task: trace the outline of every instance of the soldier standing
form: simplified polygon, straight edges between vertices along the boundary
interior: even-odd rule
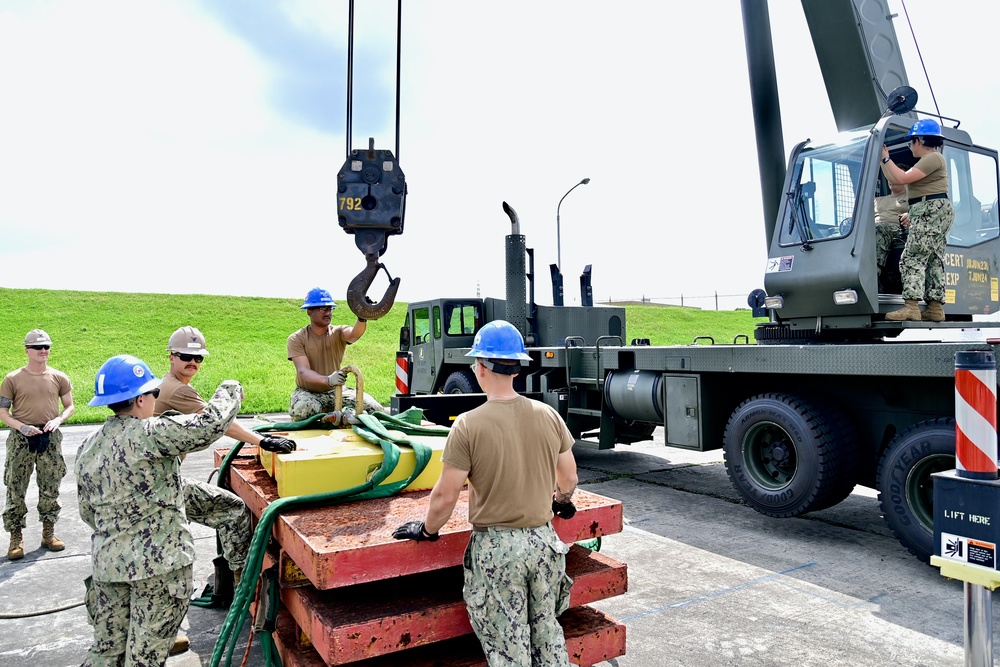
[[[97,374],[91,406],[107,405],[114,413],[80,448],[75,463],[80,515],[92,529],[92,583],[86,595],[87,608],[94,626],[94,641],[83,665],[163,665],[185,614],[193,589],[192,565],[196,551],[186,520],[179,468],[181,455],[204,449],[224,434],[238,413],[243,393],[238,381],[223,381],[203,411],[198,414],[152,417],[160,383],[143,360],[123,354],[106,361]]]
[[[947,162],[942,153],[944,140],[940,124],[932,119],[921,119],[913,124],[908,135],[910,151],[918,162],[906,170],[894,163],[886,146],[882,146],[882,170],[888,181],[906,185],[909,209],[909,233],[900,261],[900,272],[903,284],[904,307],[886,314],[886,319],[893,321],[926,321],[941,322],[947,319],[943,307],[946,296],[944,266],[943,262],[949,231],[954,221],[954,207],[948,198],[949,184]],[[925,300],[926,310],[921,312],[918,305],[921,299]]]
[[[467,477],[470,489],[468,515],[474,529],[464,557],[464,595],[469,618],[490,666],[529,665],[540,667],[570,667],[564,635],[556,617],[568,608],[571,581],[565,573],[565,554],[569,551],[549,523],[554,515],[570,519],[576,511],[571,499],[578,481],[572,447],[575,441],[557,412],[545,404],[519,395],[513,389],[513,377],[520,372],[520,360],[529,360],[520,332],[511,324],[500,320],[487,323],[477,334],[468,356],[475,358],[472,369],[487,398],[487,403],[458,417],[449,434],[442,457],[443,473],[432,491],[425,521],[408,522],[394,530],[394,538],[437,541],[438,532],[451,517]]]
[[[7,556],[9,560],[21,559],[24,555],[22,528],[26,527],[27,508],[25,497],[33,469],[37,471],[36,480],[39,490],[38,511],[43,527],[42,547],[61,552],[66,546],[53,532],[61,509],[58,500],[60,482],[67,472],[61,449],[62,433],[59,428],[74,412],[71,381],[66,374],[47,366],[52,340],[44,330],[34,329],[27,334],[24,341],[28,364],[6,375],[0,387],[0,420],[12,429],[7,439],[4,479],[7,488],[6,505],[3,514],[4,529],[11,535]]]

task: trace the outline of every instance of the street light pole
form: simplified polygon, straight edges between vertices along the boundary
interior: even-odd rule
[[[561,241],[560,218],[560,209],[562,201],[577,187],[581,185],[585,185],[590,182],[590,178],[583,178],[580,182],[571,187],[563,196],[559,201],[557,208],[557,266],[561,273]]]

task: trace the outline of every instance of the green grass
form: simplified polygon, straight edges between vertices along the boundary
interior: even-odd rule
[[[0,376],[26,364],[22,337],[31,329],[42,328],[54,339],[49,365],[67,373],[73,382],[76,412],[69,423],[98,423],[109,414],[105,407],[93,408],[86,405],[93,396],[95,372],[109,357],[127,352],[145,360],[159,377],[169,369],[166,343],[175,329],[188,325],[198,327],[206,337],[210,354],[192,384],[207,399],[222,380],[237,379],[243,384],[246,396],[242,412],[248,414],[285,412],[294,383],[294,367],[286,356],[286,336],[309,323],[298,299],[9,289],[0,287]],[[628,338],[649,338],[653,345],[688,344],[698,335],[712,335],[718,343],[731,342],[738,333],[752,335],[754,321],[748,311],[703,311],[678,307],[626,306]],[[345,363],[357,366],[363,374],[365,390],[386,406],[395,388],[395,354],[407,304],[397,302],[386,317],[370,324],[364,337],[346,350]],[[333,313],[333,324],[353,324],[355,318],[343,302]]]

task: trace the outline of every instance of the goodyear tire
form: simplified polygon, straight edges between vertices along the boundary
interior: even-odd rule
[[[475,393],[479,391],[476,380],[471,371],[466,370],[452,372],[446,380],[443,390],[444,394],[462,394]]]
[[[916,424],[898,434],[890,443],[880,460],[877,477],[878,498],[883,515],[898,540],[911,553],[927,563],[934,552],[933,535],[933,473],[955,469],[955,419],[940,418]]]
[[[853,463],[859,450],[859,441],[845,414],[832,406],[783,393],[767,393],[749,398],[737,407],[730,418],[724,433],[724,456],[727,473],[733,486],[748,505],[760,513],[774,517],[791,517],[832,506],[848,496],[854,485]]]

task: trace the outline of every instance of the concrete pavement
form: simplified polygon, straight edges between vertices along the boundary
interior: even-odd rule
[[[601,552],[629,564],[629,593],[594,605],[627,625],[627,655],[601,666],[636,667],[730,665],[771,667],[813,665],[874,666],[963,665],[962,582],[948,581],[904,551],[882,522],[873,491],[861,488],[837,507],[794,519],[769,519],[744,506],[728,483],[720,451],[701,453],[663,447],[660,429],[655,440],[608,451],[576,451],[583,486],[586,490],[622,500],[626,522],[625,532],[604,538]],[[78,517],[74,479],[70,473],[61,486],[62,517],[57,528],[68,549],[55,554],[38,548],[41,531],[33,506],[38,494],[31,483],[25,559],[14,563],[0,558],[0,616],[54,608],[83,598],[82,580],[89,574],[89,531]],[[42,616],[0,619],[0,664],[79,665],[90,643],[90,630],[82,607]],[[226,612],[192,607],[184,625],[192,640],[192,650],[167,662],[171,667],[207,665]],[[216,542],[212,530],[194,525],[198,556],[195,572],[199,592],[211,575]],[[206,480],[213,469],[210,449],[188,457],[181,468],[184,475]],[[95,427],[66,427],[63,448],[70,471],[79,444]],[[255,646],[248,665],[264,665]],[[238,662],[245,644],[245,632],[236,654]],[[0,431],[0,451],[6,440],[6,431]]]

